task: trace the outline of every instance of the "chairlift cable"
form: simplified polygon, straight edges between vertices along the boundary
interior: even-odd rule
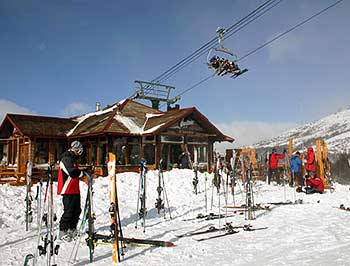
[[[344,0],[338,0],[338,1],[329,6],[325,8],[308,18],[299,23],[282,33],[281,33],[272,39],[266,42],[255,49],[251,51],[237,60],[237,61],[241,61],[242,60],[261,49],[275,41],[294,30],[299,27],[305,24],[310,21],[314,18],[322,14],[331,8],[343,1]]]
[[[297,24],[291,28],[280,34],[271,40],[267,42],[243,56],[236,61],[238,61],[242,60],[251,55],[275,41],[280,38],[297,28],[305,24],[310,21],[314,18],[322,14],[331,8],[343,1],[344,0],[339,0],[334,3],[318,12],[310,17]],[[178,96],[182,95],[195,88],[208,80],[213,76],[211,74],[210,76],[203,79],[187,89],[181,92]]]
[[[171,72],[160,80],[161,81],[163,81],[169,78],[173,75],[180,71],[188,65],[196,60],[202,56],[215,46],[216,45],[212,45],[210,48],[205,50],[191,58],[190,61],[186,62],[186,64],[183,64],[176,69]],[[228,35],[226,36],[225,34],[223,39],[224,40],[230,37],[242,29],[249,24],[263,15],[278,4],[284,0],[279,0],[277,3],[265,10],[263,12],[244,24],[236,29]],[[239,60],[234,60],[237,61]]]
[[[166,80],[179,71],[196,60],[211,49],[215,47],[219,37],[215,37],[185,58],[154,79],[153,81],[157,81],[160,82]],[[278,4],[282,1],[282,0],[268,0],[249,14],[238,21],[225,30],[225,34],[230,33],[233,29],[234,31],[237,27],[241,27],[229,36],[231,36],[235,33],[261,16]],[[224,35],[224,39],[227,39],[226,35]],[[262,15],[257,13],[262,12]],[[274,4],[277,1],[279,3]],[[243,22],[245,24],[242,26]]]
[[[210,50],[210,49],[214,48],[218,40],[218,37],[215,37],[195,51],[167,70],[157,77],[152,80],[152,82],[160,82],[165,80],[169,78],[176,73],[181,70],[188,65]],[[254,16],[262,10],[273,4],[278,0],[268,0],[267,0],[253,11],[229,27],[224,33],[228,33],[236,27],[240,26],[240,24],[253,17],[254,18],[250,21],[246,25],[258,18],[262,15],[258,15],[255,19]],[[263,12],[265,13],[272,8],[271,7],[266,11]],[[148,86],[151,87],[153,86]]]

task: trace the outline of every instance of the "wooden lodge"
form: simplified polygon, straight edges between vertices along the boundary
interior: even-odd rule
[[[180,109],[174,109],[164,112],[147,106],[133,100],[128,99],[121,102],[108,106],[104,109],[77,117],[69,118],[63,118],[13,114],[7,114],[0,127],[0,154],[2,158],[0,170],[0,177],[14,176],[20,179],[26,175],[26,162],[31,161],[36,166],[49,163],[55,163],[73,140],[78,140],[84,145],[84,152],[80,162],[81,165],[92,165],[105,166],[108,152],[115,152],[117,159],[117,172],[138,171],[141,158],[146,159],[149,169],[156,169],[161,157],[167,170],[177,166],[179,155],[185,150],[189,151],[193,160],[206,171],[213,160],[213,144],[217,141],[227,141],[232,142],[233,138],[226,136],[221,132],[202,114],[195,107]],[[33,168],[33,175],[41,173]],[[102,170],[101,174],[106,174]]]

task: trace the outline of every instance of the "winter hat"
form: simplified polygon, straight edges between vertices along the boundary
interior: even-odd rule
[[[272,151],[274,154],[276,152],[276,148],[273,148]]]
[[[80,155],[83,153],[83,148],[82,144],[78,141],[74,141],[71,143],[71,147],[70,149],[77,154]]]

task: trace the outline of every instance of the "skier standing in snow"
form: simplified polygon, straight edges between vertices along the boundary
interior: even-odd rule
[[[69,241],[76,236],[77,232],[76,228],[78,223],[81,210],[80,203],[80,199],[79,178],[83,177],[83,172],[79,170],[76,164],[78,157],[82,155],[83,151],[83,145],[78,141],[73,141],[71,144],[70,149],[63,153],[60,161],[58,173],[58,195],[62,195],[62,199],[64,208],[64,211],[61,218],[59,226],[59,239]]]
[[[285,158],[285,153],[286,151],[284,150],[283,154],[280,154],[276,153],[276,149],[274,148],[273,147],[272,152],[269,156],[269,163],[268,180],[268,184],[270,184],[271,180],[277,180],[277,183],[279,183],[278,167],[278,161]]]
[[[315,176],[316,170],[316,162],[315,155],[314,151],[312,147],[308,147],[307,151],[306,160],[304,160],[305,165],[305,169],[306,171],[308,176]]]
[[[298,185],[298,186],[297,190],[301,190],[304,185],[304,180],[302,176],[301,170],[302,162],[299,156],[300,156],[300,153],[298,151],[293,155],[291,156],[290,163],[292,178],[291,176],[290,186],[294,186],[293,185],[296,177]]]

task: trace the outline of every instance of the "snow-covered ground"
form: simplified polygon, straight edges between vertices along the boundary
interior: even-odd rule
[[[302,193],[295,193],[292,188],[276,185],[268,185],[260,181],[254,183],[254,199],[256,203],[282,202],[303,199],[303,204],[271,206],[271,210],[261,210],[256,212],[256,220],[245,221],[245,215],[237,214],[225,219],[207,221],[203,219],[186,220],[206,211],[206,194],[208,212],[219,213],[219,198],[214,190],[213,197],[213,208],[211,209],[212,190],[211,183],[212,175],[199,174],[200,183],[198,195],[193,194],[192,181],[194,175],[192,171],[175,169],[164,174],[165,186],[168,196],[173,219],[169,219],[169,213],[159,215],[154,207],[157,195],[156,188],[158,184],[157,171],[148,171],[147,176],[147,201],[148,213],[146,223],[146,230],[144,234],[140,225],[135,230],[135,224],[139,175],[135,173],[117,174],[120,210],[124,236],[174,241],[175,247],[128,246],[124,260],[119,264],[127,266],[146,265],[150,266],[203,265],[336,265],[350,265],[350,212],[337,209],[341,204],[350,207],[350,195],[349,186],[336,185],[333,194],[328,190],[323,194],[306,195]],[[0,185],[0,265],[23,265],[25,255],[34,252],[37,240],[36,215],[35,217],[36,201],[33,202],[34,220],[28,232],[25,231],[25,187],[16,187]],[[95,223],[97,231],[108,234],[110,219],[108,211],[109,205],[108,195],[109,187],[109,178],[98,178],[94,185],[94,205],[97,218]],[[238,228],[239,233],[205,241],[199,242],[196,239],[223,233],[222,232],[190,237],[179,238],[175,236],[188,232],[207,228],[212,225],[217,227],[223,226],[225,222],[232,222],[232,226],[250,224],[257,228],[267,227],[267,229],[248,232]],[[93,265],[111,265],[111,245],[98,245],[95,250]],[[66,265],[73,243],[63,243],[60,248],[58,257],[56,261],[58,265]],[[85,265],[89,263],[89,249],[82,241],[75,265]],[[240,186],[236,186],[235,205],[243,204],[246,198]],[[59,218],[62,213],[61,197],[55,195],[55,207]],[[82,198],[83,203],[86,193],[86,186],[81,182]],[[40,258],[38,265],[45,265],[45,258]],[[221,207],[223,207],[225,200],[223,194],[220,199]],[[228,200],[229,205],[234,204],[231,194]],[[207,192],[205,192],[205,179],[207,179]],[[221,208],[221,213],[226,212]],[[231,209],[228,213],[232,215]]]

